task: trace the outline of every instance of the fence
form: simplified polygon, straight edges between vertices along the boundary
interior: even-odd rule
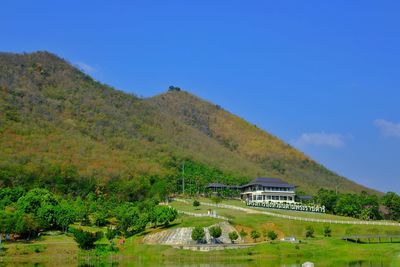
[[[309,218],[294,216],[275,213],[266,211],[262,211],[254,209],[244,208],[231,205],[223,204],[216,204],[204,202],[200,202],[201,205],[216,207],[223,208],[238,210],[245,212],[263,214],[275,217],[291,220],[303,221],[308,222],[326,223],[333,224],[341,224],[364,225],[368,225],[391,226],[400,226],[400,223],[391,222],[383,221],[370,221],[354,220],[350,221],[342,220],[335,220],[325,219]],[[182,202],[189,203],[188,201],[181,199],[173,199],[173,200]]]

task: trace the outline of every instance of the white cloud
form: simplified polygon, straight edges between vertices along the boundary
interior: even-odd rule
[[[87,64],[83,62],[76,62],[75,65],[80,69],[86,73],[88,73],[88,74],[96,72],[96,68],[93,67],[88,64]]]
[[[396,123],[382,119],[378,119],[374,121],[374,125],[380,130],[381,134],[385,136],[392,137],[400,138],[400,123]]]
[[[339,148],[345,147],[345,141],[346,137],[344,135],[335,133],[326,133],[323,132],[319,133],[303,133],[298,139],[293,142],[295,146],[303,148],[309,146],[326,146],[330,147]]]

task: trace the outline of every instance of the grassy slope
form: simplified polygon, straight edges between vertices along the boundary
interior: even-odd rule
[[[229,218],[238,230],[244,229],[249,233],[254,229],[260,232],[272,230],[276,231],[281,238],[285,236],[294,236],[300,239],[304,238],[305,229],[308,225],[312,225],[315,230],[315,235],[318,237],[323,237],[323,229],[326,223],[315,223],[289,220],[261,214],[249,214],[242,211],[220,208],[213,208],[211,209],[216,210],[217,214]],[[347,235],[387,234],[393,234],[400,235],[400,231],[399,227],[391,226],[357,225],[351,225],[331,224],[330,227],[332,230],[332,236],[336,238],[340,238]],[[322,219],[345,220],[354,220],[356,219],[326,214],[313,214],[280,210],[266,209],[267,211],[275,213],[299,216],[300,217],[309,217]],[[196,209],[192,205],[179,202],[172,202],[171,205],[179,210],[202,213],[205,213],[211,207],[205,206],[201,206]],[[231,201],[226,204],[241,206],[240,201]],[[251,241],[248,236],[248,241]]]

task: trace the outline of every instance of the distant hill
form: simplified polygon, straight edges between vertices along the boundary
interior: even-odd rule
[[[37,52],[29,54],[0,53],[0,185],[46,186],[61,191],[79,190],[83,185],[100,190],[111,187],[122,194],[131,194],[133,198],[157,188],[170,192],[179,188],[183,163],[188,188],[199,191],[205,183],[215,181],[234,184],[246,182],[256,176],[277,176],[297,185],[301,190],[312,194],[322,187],[334,189],[339,185],[339,190],[347,192],[374,191],[357,184],[330,171],[274,136],[213,104],[198,98],[186,92],[174,90],[148,99],[142,99],[97,82],[64,60],[48,52]]]

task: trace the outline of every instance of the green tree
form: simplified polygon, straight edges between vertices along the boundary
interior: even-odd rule
[[[145,213],[141,213],[137,207],[130,203],[126,203],[119,207],[117,213],[118,225],[118,229],[128,236],[142,232],[145,228],[149,221],[149,216]]]
[[[105,235],[108,240],[110,241],[116,237],[118,233],[118,231],[110,226],[106,228],[108,229],[107,230]]]
[[[222,235],[222,230],[220,226],[214,226],[209,228],[209,232],[210,234],[213,238],[214,243],[216,243],[217,239]]]
[[[306,238],[313,238],[314,236],[314,229],[313,227],[309,225],[309,226],[306,227],[306,235],[305,233]]]
[[[272,241],[276,240],[278,236],[274,231],[269,231],[267,234],[268,238]]]
[[[355,194],[341,194],[339,197],[335,207],[335,213],[336,213],[340,215],[354,217],[358,217],[362,210],[362,206],[360,202],[360,198]]]
[[[251,233],[251,237],[254,241],[255,243],[260,236],[261,236],[259,232],[255,230],[254,229]]]
[[[149,217],[150,221],[156,226],[159,224],[166,226],[168,225],[176,219],[178,215],[178,214],[175,208],[160,205],[155,207]]]
[[[17,202],[19,198],[23,196],[25,192],[25,190],[21,187],[16,187],[12,188],[7,187],[3,188],[0,188],[0,209],[6,208],[5,207]]]
[[[326,225],[325,225],[323,230],[325,238],[326,237],[331,237],[332,230],[331,230],[330,226]]]
[[[31,213],[35,215],[37,215],[38,210],[43,206],[56,206],[58,203],[54,195],[47,190],[45,189],[35,188],[31,190],[27,193],[27,194],[23,196],[17,201],[16,206],[17,210],[18,210],[24,213]]]
[[[101,209],[97,211],[93,214],[93,221],[96,226],[98,226],[98,227],[107,225],[108,221],[107,220],[107,216],[108,218],[107,212]]]
[[[196,241],[198,243],[202,243],[204,240],[205,236],[205,232],[203,228],[201,227],[195,227],[192,232],[191,236],[192,240]]]
[[[15,215],[17,214],[13,213],[4,211],[0,211],[0,234],[3,233],[10,233],[15,232],[15,220],[16,222]]]
[[[119,230],[125,233],[127,233],[129,229],[134,223],[135,221],[139,220],[139,210],[133,205],[129,203],[126,203],[119,207],[118,211],[117,212],[118,226]]]
[[[243,239],[249,234],[243,230],[245,229],[241,229],[241,231],[239,233],[240,237]]]
[[[217,205],[221,203],[223,199],[219,196],[213,196],[211,199],[213,203]]]
[[[49,203],[44,203],[37,209],[36,216],[42,229],[54,229],[56,225],[56,205],[48,204]]]
[[[200,202],[196,200],[193,201],[193,206],[195,207],[199,207],[200,206]]]
[[[338,200],[338,197],[335,191],[331,190],[324,189],[320,189],[318,192],[316,197],[315,198],[316,202],[320,204],[321,205],[325,206],[326,210],[329,212],[334,212],[337,200]]]
[[[239,237],[236,231],[232,231],[234,232],[230,232],[229,235],[229,239],[231,240],[232,244],[236,241]]]
[[[95,245],[94,243],[102,237],[102,233],[100,232],[94,233],[86,231],[79,229],[70,228],[70,232],[74,235],[74,239],[78,244],[79,248],[86,250],[94,249]]]
[[[39,230],[39,226],[40,227],[38,222],[35,218],[33,214],[27,214],[17,213],[14,223],[15,223],[14,228],[14,232],[19,235],[27,237],[29,240],[32,236],[36,236],[36,234]]]
[[[393,192],[388,192],[383,196],[381,201],[384,206],[388,209],[389,213],[389,214],[388,218],[394,220],[400,220],[400,196],[397,194]]]
[[[56,222],[56,223],[60,229],[61,228],[64,232],[68,230],[69,225],[75,222],[77,218],[77,214],[72,205],[70,205],[68,201],[62,201],[56,208],[55,212]]]

